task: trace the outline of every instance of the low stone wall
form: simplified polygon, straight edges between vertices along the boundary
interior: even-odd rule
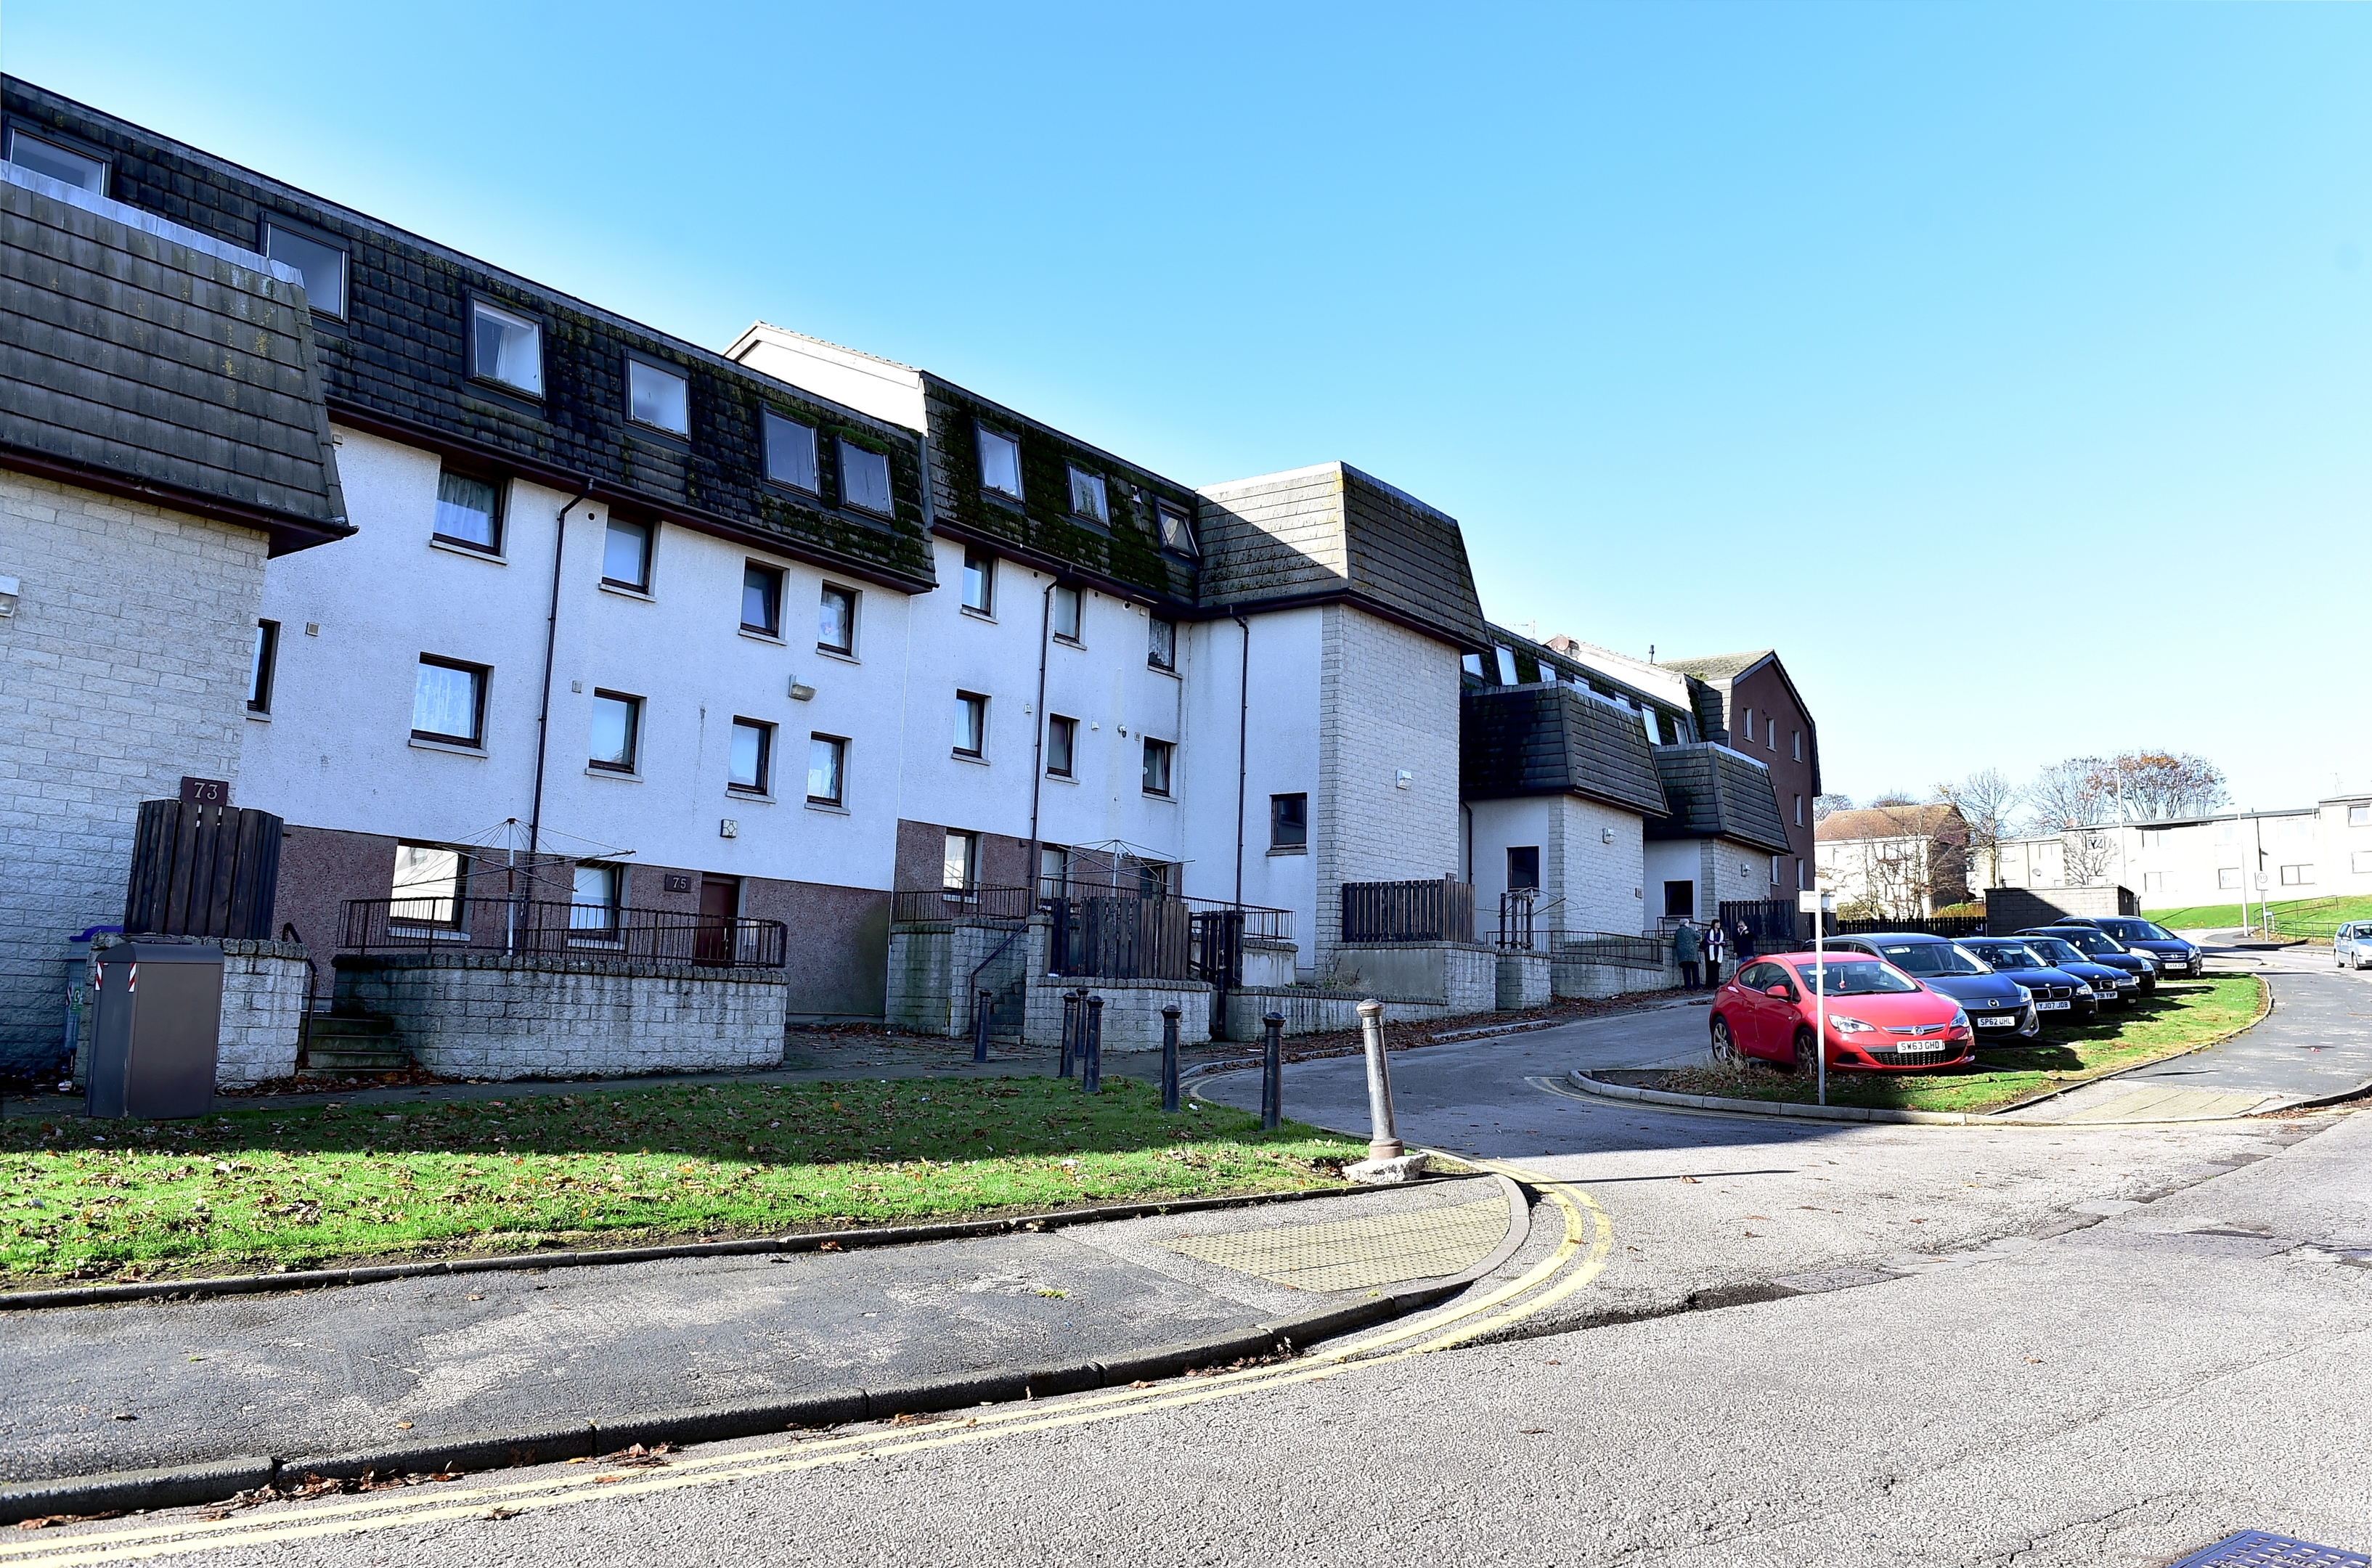
[[[1242,983],[1247,986],[1266,987],[1288,987],[1296,983],[1298,947],[1293,942],[1248,937],[1242,944]]]
[[[2048,925],[2067,917],[2096,918],[2140,915],[2140,900],[2135,894],[2122,886],[2033,889],[1997,887],[1983,890],[1987,933],[1994,935],[2012,935],[2021,930]]]
[[[1448,1016],[1493,1011],[1498,1004],[1497,949],[1475,944],[1429,942],[1407,943],[1343,944],[1334,948],[1325,990],[1438,1000]]]
[[[1501,1011],[1523,1011],[1546,1005],[1552,998],[1552,959],[1545,952],[1515,951],[1499,953],[1495,965],[1495,1007]]]
[[[1157,1051],[1163,1046],[1163,1008],[1173,1004],[1180,1007],[1180,1046],[1207,1044],[1211,1039],[1213,988],[1203,982],[1046,976],[1033,971],[1029,978],[1025,1040],[1034,1047],[1060,1047],[1064,993],[1082,987],[1103,998],[1100,1050],[1103,1053]]]
[[[203,943],[221,948],[225,958],[223,995],[216,1074],[218,1087],[246,1086],[295,1075],[308,993],[309,952],[306,947],[292,943],[223,939]],[[75,1081],[85,1082],[96,1010],[85,1004],[80,1050],[76,1052]],[[161,939],[101,934],[91,944],[96,954],[127,940],[154,942]]]
[[[434,952],[340,957],[334,960],[337,1005],[390,1019],[396,1039],[424,1069],[456,1076],[502,1079],[769,1068],[781,1063],[787,989],[784,970],[714,970],[675,965]]]
[[[1659,969],[1590,962],[1552,957],[1551,993],[1558,999],[1588,998],[1608,998],[1630,993],[1677,988],[1683,982],[1677,962],[1669,961]]]
[[[1264,1039],[1264,1015],[1273,1010],[1282,1016],[1281,1034],[1285,1037],[1341,1032],[1359,1027],[1357,1008],[1361,1002],[1372,999],[1383,1003],[1385,1022],[1432,1022],[1451,1016],[1442,1004],[1420,998],[1373,995],[1365,993],[1302,988],[1247,988],[1230,992],[1227,1000],[1228,1040],[1253,1048]]]
[[[973,1005],[967,989],[972,973],[1014,932],[1011,923],[959,921],[898,923],[890,927],[885,1016],[889,1028],[955,1039],[967,1033]]]

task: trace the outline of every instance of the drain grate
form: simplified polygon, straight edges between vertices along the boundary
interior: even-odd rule
[[[2323,1546],[2263,1531],[2251,1530],[2239,1533],[2172,1564],[2169,1568],[2372,1568],[2372,1557],[2361,1552]]]

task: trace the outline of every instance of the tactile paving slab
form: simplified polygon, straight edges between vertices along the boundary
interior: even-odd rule
[[[2251,1530],[2241,1532],[2172,1564],[2169,1568],[2372,1568],[2372,1555],[2313,1543],[2263,1531]]]
[[[1197,1260],[1300,1290],[1325,1293],[1454,1275],[1485,1260],[1506,1237],[1510,1220],[1506,1199],[1496,1196],[1478,1202],[1334,1222],[1180,1237],[1157,1244]]]

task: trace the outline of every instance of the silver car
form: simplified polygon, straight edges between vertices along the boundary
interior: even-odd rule
[[[2334,937],[2334,958],[2338,967],[2352,970],[2372,967],[2372,922],[2358,922],[2341,924]]]

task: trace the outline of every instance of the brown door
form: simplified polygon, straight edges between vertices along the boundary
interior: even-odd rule
[[[695,963],[729,964],[734,957],[734,922],[738,910],[740,885],[738,878],[703,877],[700,891],[700,908],[694,951]]]

